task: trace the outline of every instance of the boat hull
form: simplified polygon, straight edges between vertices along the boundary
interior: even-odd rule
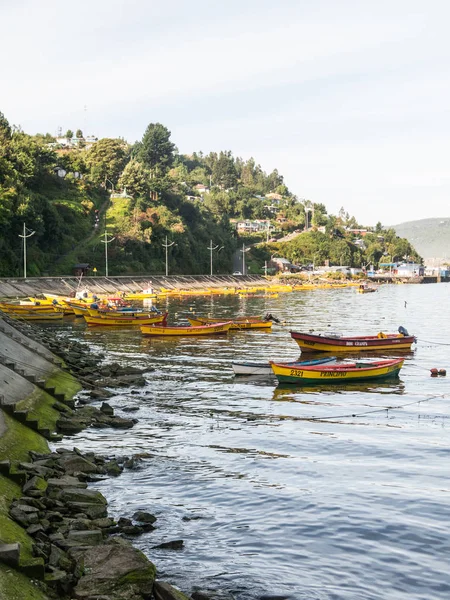
[[[230,322],[232,323],[230,329],[234,330],[241,329],[270,329],[272,326],[272,321],[268,321],[253,319],[235,319]],[[192,326],[196,326],[216,324],[221,322],[220,319],[215,319],[203,317],[187,317],[188,321]]]
[[[275,375],[280,383],[307,384],[340,384],[343,382],[358,382],[382,380],[398,377],[400,371],[403,365],[404,359],[389,360],[377,361],[373,363],[353,363],[330,366],[325,365],[311,366],[297,366],[275,363],[271,363],[272,368]]]
[[[92,316],[84,314],[83,316],[86,322],[90,326],[115,326],[124,327],[135,326],[140,327],[146,325],[165,323],[167,319],[167,312],[160,315],[149,317],[146,316],[142,317],[120,316],[122,317],[112,316]]]
[[[152,326],[145,326],[141,327],[141,331],[144,335],[157,336],[194,336],[209,335],[226,334],[231,326],[230,322],[223,323],[198,326],[174,327],[166,326],[168,327]]]
[[[412,345],[415,341],[414,336],[406,336],[395,334],[382,334],[386,337],[371,336],[349,337],[330,337],[303,333],[291,331],[291,337],[297,342],[303,353],[318,352],[330,352],[334,353],[353,352],[379,351],[400,350],[410,350]]]
[[[61,319],[65,316],[63,311],[58,312],[54,310],[51,312],[19,312],[9,311],[8,314],[11,318],[24,320],[29,321],[53,321]]]
[[[273,375],[273,370],[269,361],[258,363],[254,362],[232,363],[232,367],[235,375]],[[284,364],[292,366],[299,366],[329,363],[335,360],[335,357],[324,358],[306,361],[296,361],[285,363]]]

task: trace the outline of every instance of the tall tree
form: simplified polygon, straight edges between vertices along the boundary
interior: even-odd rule
[[[96,183],[104,184],[108,178],[115,186],[126,164],[127,158],[127,144],[121,140],[107,138],[103,138],[96,143],[92,147],[86,154],[86,163],[90,171],[90,178]]]
[[[148,199],[150,189],[149,186],[149,175],[142,163],[132,159],[126,166],[118,182],[120,187],[125,188],[129,194],[137,198],[142,198],[147,197]]]
[[[72,139],[74,134],[72,130],[68,129],[65,134],[65,137],[68,139]]]
[[[77,129],[76,133],[76,137],[79,139],[82,139],[83,137],[83,133],[81,129]]]
[[[174,154],[177,147],[170,140],[171,133],[166,127],[159,123],[151,123],[147,127],[138,150],[138,158],[145,166],[149,168],[153,176],[160,176],[164,175],[174,162]]]

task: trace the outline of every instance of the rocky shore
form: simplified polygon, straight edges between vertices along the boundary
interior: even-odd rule
[[[101,367],[98,355],[92,356],[87,346],[72,342],[62,345],[53,333],[25,323],[12,322],[3,314],[1,321],[0,336],[25,345],[34,354],[43,358],[58,357],[60,373],[49,378],[61,382],[60,386],[74,390],[73,377],[83,385],[83,392],[74,400],[74,394],[43,384],[39,389],[36,375],[30,375],[34,365],[30,357],[17,363],[14,356],[1,357],[2,368],[13,371],[11,390],[28,390],[31,378],[36,389],[30,393],[26,410],[21,409],[14,393],[2,395],[0,406],[0,559],[0,598],[7,600],[44,600],[55,598],[68,600],[188,600],[187,596],[169,583],[158,580],[156,567],[142,552],[132,546],[130,539],[155,528],[156,516],[144,511],[116,520],[108,516],[106,498],[95,489],[95,481],[110,476],[118,476],[124,469],[135,469],[144,456],[119,457],[82,453],[77,449],[59,448],[52,452],[43,438],[60,441],[63,436],[80,431],[86,427],[114,427],[120,429],[132,427],[136,420],[116,417],[107,400],[111,393],[107,388],[128,385],[135,387],[145,384],[145,372],[115,364]],[[195,600],[230,597],[219,590],[198,590],[189,596]],[[168,548],[180,550],[183,546],[183,540],[173,540],[162,545]],[[46,428],[41,425],[39,409],[44,413]],[[91,401],[101,402],[100,409],[90,405]],[[23,385],[14,379],[16,375],[25,379]],[[51,410],[44,400],[51,395]]]

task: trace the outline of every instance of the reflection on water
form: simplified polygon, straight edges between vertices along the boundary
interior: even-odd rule
[[[190,593],[194,586],[226,589],[237,598],[247,600],[275,595],[298,599],[346,599],[444,600],[450,596],[450,538],[448,534],[450,378],[430,378],[429,368],[450,368],[450,316],[441,308],[449,303],[450,287],[442,284],[426,286],[382,286],[375,295],[356,294],[354,289],[305,291],[268,298],[237,298],[233,296],[166,299],[157,308],[169,310],[171,323],[182,322],[186,314],[194,312],[222,318],[271,312],[288,325],[274,325],[271,335],[263,331],[234,331],[216,338],[145,339],[138,331],[88,329],[80,320],[63,321],[59,334],[81,340],[113,362],[151,368],[144,388],[114,390],[110,401],[119,415],[129,415],[130,408],[139,421],[126,435],[110,430],[87,430],[73,437],[74,446],[99,452],[143,455],[139,468],[97,484],[110,500],[111,513],[130,516],[139,508],[156,513],[158,529],[135,540],[159,567],[160,574]],[[231,361],[298,360],[299,346],[290,338],[289,330],[335,330],[357,335],[396,331],[401,324],[418,337],[417,349],[407,354],[400,379],[389,382],[310,386],[278,386],[275,377],[234,377]],[[186,542],[182,554],[154,548],[159,542],[182,538]]]

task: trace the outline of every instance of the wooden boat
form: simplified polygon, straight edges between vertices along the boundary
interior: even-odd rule
[[[272,367],[270,361],[265,362],[233,362],[231,365],[235,375],[268,375],[273,374]],[[283,364],[299,368],[304,365],[314,365],[327,363],[335,361],[337,357],[326,357],[328,358],[323,358],[305,361],[292,361],[284,363]]]
[[[36,312],[32,311],[26,312],[21,312],[9,311],[8,314],[11,318],[18,319],[22,319],[28,321],[53,321],[57,320],[62,319],[64,315],[64,311],[57,311],[52,309],[52,312]]]
[[[372,293],[377,291],[377,288],[364,285],[360,285],[358,288],[358,293],[364,293],[362,294],[368,293]]]
[[[223,322],[221,323],[197,326],[159,326],[153,325],[141,327],[141,331],[144,335],[161,336],[192,336],[207,335],[226,334],[231,326],[231,322]]]
[[[230,329],[234,330],[237,329],[270,329],[272,326],[272,320],[265,320],[261,317],[238,317],[231,320],[231,325]],[[202,317],[197,316],[193,317],[188,316],[187,318],[191,326],[211,325],[223,322],[223,317],[222,319]]]
[[[54,312],[53,305],[43,305],[37,304],[30,302],[26,303],[0,302],[0,310],[7,313],[13,312],[16,313],[33,313],[50,314]]]
[[[353,382],[377,380],[397,377],[404,362],[404,359],[396,359],[375,361],[373,362],[358,362],[344,363],[329,365],[313,365],[295,366],[286,364],[270,362],[274,373],[280,383],[311,384],[342,384],[342,382]]]
[[[401,327],[398,329],[403,331],[396,334],[386,334],[381,332],[374,336],[360,336],[350,337],[304,333],[291,331],[291,336],[297,343],[303,352],[331,352],[333,353],[371,351],[404,350],[410,350],[412,345],[416,340],[414,336],[410,335]]]
[[[124,292],[122,296],[124,300],[141,300],[154,298],[158,297],[155,291],[151,286],[147,288],[137,292]]]
[[[107,315],[91,316],[87,314],[83,315],[86,322],[89,326],[139,326],[157,324],[166,322],[168,313],[167,312],[157,315],[151,315],[147,314],[132,316],[125,315],[123,316]]]

